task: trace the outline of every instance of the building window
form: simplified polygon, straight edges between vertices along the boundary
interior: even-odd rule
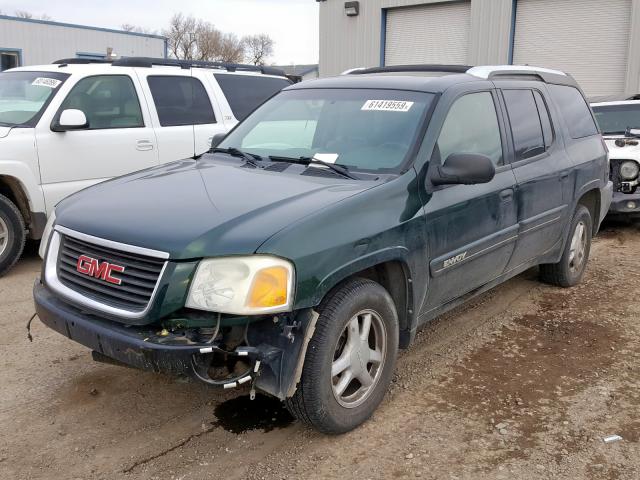
[[[18,50],[7,49],[7,50],[0,49],[0,72],[8,69],[17,67],[21,66],[21,58],[20,51]]]

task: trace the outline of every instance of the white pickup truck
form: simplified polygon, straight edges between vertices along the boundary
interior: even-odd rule
[[[61,199],[81,189],[110,178],[168,162],[198,155],[209,150],[214,135],[227,132],[264,101],[291,83],[284,73],[273,68],[231,64],[131,57],[109,62],[66,59],[47,65],[16,68],[0,73],[0,276],[9,270],[21,255],[26,238],[40,240],[49,213]]]

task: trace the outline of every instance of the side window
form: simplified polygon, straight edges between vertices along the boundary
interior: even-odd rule
[[[223,92],[227,100],[236,119],[240,121],[247,117],[250,113],[268,99],[291,83],[290,81],[284,78],[277,78],[254,75],[214,74],[215,78]]]
[[[495,165],[503,164],[503,153],[500,133],[495,106],[491,92],[479,92],[466,95],[456,100],[449,110],[438,139],[437,145],[443,164],[449,155],[456,153],[472,153],[485,155],[492,159]]]
[[[552,97],[558,106],[569,130],[571,137],[576,139],[597,134],[598,131],[588,106],[584,98],[578,89],[570,86],[549,84],[548,87]]]
[[[84,78],[74,86],[60,107],[60,112],[66,109],[77,109],[83,111],[89,123],[89,129],[93,130],[98,129],[127,128],[143,127],[144,123],[139,101],[131,78],[126,75],[99,75]]]
[[[553,139],[554,135],[549,113],[545,102],[542,96],[539,91],[534,91],[534,96],[538,110],[542,126],[545,146],[546,150],[553,143]]]
[[[164,127],[190,125],[210,124],[216,122],[211,102],[201,81],[193,77],[171,76],[149,76],[148,81],[161,126]]]
[[[511,126],[515,150],[515,161],[524,160],[541,154],[545,152],[545,142],[543,136],[542,127],[538,110],[533,94],[532,90],[503,90],[504,97]]]

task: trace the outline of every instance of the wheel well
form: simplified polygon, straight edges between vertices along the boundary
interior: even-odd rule
[[[408,272],[402,262],[396,261],[390,261],[367,268],[354,274],[350,278],[357,277],[369,279],[378,283],[385,288],[392,298],[394,302],[398,316],[400,332],[407,331],[410,327],[410,317],[412,314],[412,296]]]
[[[597,233],[600,220],[599,216],[600,214],[600,201],[601,201],[599,192],[596,188],[585,193],[578,201],[578,205],[582,205],[586,207],[590,212],[593,224],[593,233],[594,237]]]
[[[19,181],[14,177],[4,175],[0,175],[0,194],[6,197],[14,203],[21,213],[26,225],[29,226],[31,223],[31,217],[28,198],[23,189]]]

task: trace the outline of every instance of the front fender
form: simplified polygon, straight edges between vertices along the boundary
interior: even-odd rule
[[[46,213],[46,209],[45,205],[44,196],[40,185],[39,178],[30,166],[24,162],[8,160],[0,160],[0,177],[8,177],[17,182],[28,202],[30,211],[36,213]]]
[[[403,265],[405,272],[410,272],[409,263],[409,251],[406,247],[398,246],[383,249],[369,253],[341,266],[328,274],[319,283],[313,298],[313,304],[318,305],[321,301],[332,288],[338,284],[356,273],[386,262],[397,261]]]

